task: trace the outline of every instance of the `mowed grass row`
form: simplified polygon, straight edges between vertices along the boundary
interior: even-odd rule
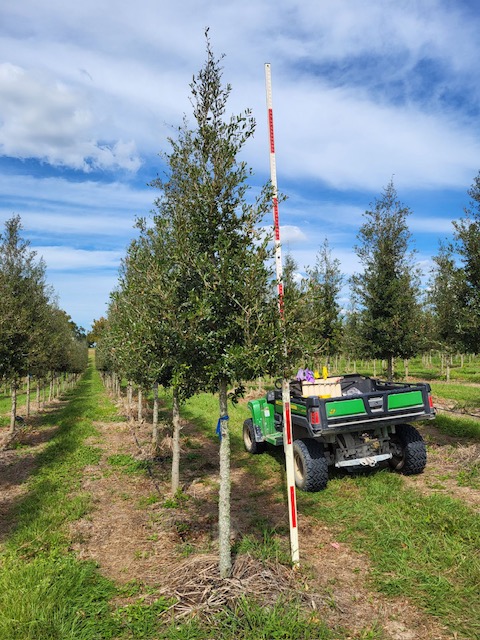
[[[208,640],[214,637],[226,640],[257,640],[287,639],[345,640],[355,638],[362,640],[382,640],[382,633],[368,628],[359,635],[340,629],[330,630],[317,616],[308,615],[294,598],[286,602],[280,601],[272,608],[262,608],[254,601],[242,599],[216,616],[210,624],[194,619],[180,623],[162,615],[172,603],[163,597],[145,605],[142,601],[122,607],[112,605],[114,596],[135,594],[135,589],[131,584],[121,588],[103,577],[94,563],[80,561],[69,549],[68,524],[87,514],[91,507],[91,496],[81,491],[82,468],[97,462],[102,454],[97,447],[85,444],[86,438],[99,438],[94,421],[119,421],[114,407],[105,394],[98,375],[90,366],[76,390],[67,395],[68,404],[42,418],[42,427],[58,426],[58,430],[53,438],[37,456],[36,469],[29,478],[26,495],[9,509],[6,518],[14,521],[15,527],[0,542],[0,640],[107,640],[111,639],[178,640]]]
[[[321,522],[329,524],[339,539],[369,558],[373,570],[371,578],[372,588],[393,596],[406,596],[461,637],[469,639],[480,637],[480,550],[480,516],[459,500],[441,495],[427,496],[407,487],[403,477],[388,471],[382,471],[371,474],[333,477],[325,491],[314,494],[297,492],[298,510]],[[249,414],[244,403],[229,409],[232,431],[233,458],[255,476],[252,486],[261,494],[261,481],[274,475],[277,479],[277,500],[284,500],[283,473],[283,458],[278,450],[270,449],[265,455],[249,456],[243,451],[241,432],[243,421]],[[218,409],[215,397],[204,395],[193,398],[187,403],[184,413],[214,438]],[[441,429],[454,435],[459,434],[480,440],[478,422],[442,416],[435,420]],[[466,427],[464,422],[475,423]]]

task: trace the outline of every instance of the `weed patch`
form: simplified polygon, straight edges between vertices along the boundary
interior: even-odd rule
[[[130,455],[124,454],[116,454],[111,456],[107,460],[108,464],[114,467],[121,469],[125,473],[130,474],[134,474],[143,473],[147,470],[148,466],[147,462],[143,460],[139,460],[134,458]]]

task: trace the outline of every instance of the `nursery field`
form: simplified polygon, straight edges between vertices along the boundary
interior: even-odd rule
[[[479,364],[466,358],[450,368],[448,384],[439,362],[408,362],[408,377],[429,380],[438,411],[436,420],[418,426],[427,443],[428,463],[423,475],[406,477],[385,471],[358,474],[336,473],[325,491],[315,494],[297,493],[299,521],[300,568],[290,568],[288,526],[282,451],[270,449],[261,456],[249,456],[243,449],[241,430],[249,397],[259,393],[257,384],[248,390],[248,396],[229,410],[232,439],[232,539],[234,562],[232,578],[223,582],[218,576],[216,551],[218,482],[217,398],[206,393],[192,398],[183,408],[181,493],[170,495],[169,394],[164,391],[161,410],[165,436],[160,455],[152,457],[149,407],[142,422],[128,417],[134,410],[109,398],[92,364],[75,390],[28,419],[14,448],[0,452],[0,640],[59,639],[198,639],[441,640],[449,638],[472,640],[480,637],[480,417]],[[346,371],[373,374],[372,363],[338,363]],[[3,430],[8,428],[8,396],[0,398]]]

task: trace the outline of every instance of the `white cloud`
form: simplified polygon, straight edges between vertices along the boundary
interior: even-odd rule
[[[65,271],[86,270],[109,269],[118,269],[122,257],[124,257],[124,253],[117,251],[105,251],[81,249],[77,249],[67,246],[35,246],[34,249],[37,253],[37,257],[43,257],[47,266],[49,271]]]
[[[0,149],[2,155],[18,158],[34,158],[46,161],[50,164],[83,170],[120,168],[135,171],[139,168],[140,163],[133,141],[125,142],[118,140],[111,142],[101,142],[93,137],[94,116],[89,107],[85,96],[62,83],[55,82],[44,76],[37,75],[9,63],[2,63],[0,67],[0,91],[2,98],[0,105]]]
[[[141,189],[117,182],[105,183],[90,181],[72,182],[62,178],[36,178],[32,176],[12,176],[0,175],[0,191],[3,201],[0,205],[0,220],[6,220],[14,213],[20,215],[25,232],[43,235],[84,236],[90,244],[101,239],[112,238],[127,240],[137,234],[134,228],[135,218],[147,215],[151,209],[156,192],[148,188]]]
[[[297,226],[289,225],[280,225],[280,236],[281,242],[292,244],[295,244],[303,242],[307,240],[307,237],[303,231]]]
[[[433,188],[439,185],[462,186],[475,170],[480,150],[477,136],[471,134],[477,118],[465,120],[423,108],[423,104],[393,104],[369,93],[369,84],[375,84],[381,71],[405,84],[405,96],[414,66],[426,59],[440,60],[445,74],[444,91],[462,74],[478,75],[476,21],[464,16],[462,8],[437,0],[421,4],[371,1],[354,3],[339,0],[333,9],[329,3],[280,1],[273,12],[267,2],[223,3],[185,1],[159,9],[157,2],[145,0],[141,9],[126,2],[86,3],[66,11],[61,3],[49,3],[47,9],[29,1],[3,8],[5,33],[0,41],[10,78],[10,93],[6,91],[7,118],[3,126],[3,152],[21,157],[40,157],[49,162],[84,169],[121,167],[136,170],[140,161],[136,148],[147,154],[164,148],[169,124],[179,124],[183,113],[190,110],[187,85],[204,60],[203,28],[209,24],[214,51],[225,52],[226,79],[233,83],[233,104],[237,109],[252,106],[259,123],[257,141],[246,150],[253,167],[267,167],[263,62],[272,61],[279,172],[291,177],[319,179],[336,188],[378,189],[394,172],[400,184]],[[383,63],[359,87],[348,77],[348,85],[343,86],[343,72],[357,56],[374,56]],[[337,78],[319,73],[316,68],[331,62],[340,63]],[[20,48],[15,45],[21,32],[28,33]],[[161,38],[157,37],[160,24],[164,25]]]
[[[398,185],[410,188],[458,187],[471,178],[480,158],[480,137],[472,135],[472,130],[463,128],[460,122],[447,114],[426,113],[417,108],[376,104],[366,96],[350,89],[332,89],[322,83],[311,79],[307,82],[299,82],[278,87],[277,132],[277,167],[292,178],[308,177],[321,180],[338,189],[352,188],[374,190],[387,183],[393,174]]]
[[[452,221],[446,218],[434,217],[424,217],[413,215],[408,218],[408,225],[410,230],[418,233],[445,234],[449,235],[453,233],[453,228]]]

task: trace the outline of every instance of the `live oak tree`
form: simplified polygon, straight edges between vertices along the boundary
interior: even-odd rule
[[[92,328],[86,335],[87,342],[89,347],[94,347],[96,344],[98,338],[104,331],[107,320],[103,315],[99,318],[94,320],[92,324]]]
[[[308,324],[307,343],[314,359],[318,363],[321,357],[327,365],[332,356],[339,352],[342,336],[342,322],[338,298],[343,282],[343,277],[341,273],[339,260],[333,258],[326,238],[317,254],[315,265],[311,268],[307,268],[306,289]]]
[[[286,347],[286,356],[284,365],[287,369],[288,377],[292,375],[298,366],[310,366],[310,361],[313,354],[309,340],[312,324],[316,324],[315,319],[309,315],[308,302],[305,278],[300,274],[298,264],[288,252],[284,258],[282,279],[284,291],[283,300],[284,328],[284,336]],[[275,296],[277,294],[275,286]]]
[[[452,247],[441,244],[437,255],[433,257],[434,266],[431,272],[427,301],[427,310],[430,310],[432,315],[433,337],[436,342],[436,348],[445,350],[448,354],[457,349],[462,349],[466,339],[465,330],[465,325],[469,323],[469,312],[465,305],[464,295],[466,290],[465,273],[461,267],[457,266]]]
[[[192,374],[192,370],[197,371],[195,342],[197,333],[195,327],[195,312],[189,300],[190,295],[189,280],[180,261],[175,259],[178,250],[171,230],[168,216],[155,215],[151,227],[143,220],[139,220],[137,225],[140,230],[140,237],[132,242],[122,268],[119,291],[112,297],[117,306],[116,321],[110,326],[117,338],[120,354],[126,345],[128,353],[134,353],[136,362],[127,364],[126,376],[154,388],[154,445],[158,446],[158,432],[155,406],[157,399],[158,385],[172,388],[173,399],[172,420],[173,424],[172,471],[172,493],[179,489],[180,426],[180,403],[198,389],[198,376]],[[163,201],[158,207],[165,214],[166,205]],[[168,195],[170,184],[164,184],[164,191]]]
[[[394,371],[394,361],[396,357],[408,358],[418,353],[419,285],[420,272],[415,262],[415,252],[410,249],[411,235],[406,221],[412,211],[398,200],[392,180],[384,190],[380,199],[375,200],[372,210],[367,210],[364,215],[364,220],[358,235],[359,243],[355,248],[363,268],[362,272],[354,275],[351,279],[352,292],[359,306],[360,313],[357,328],[365,357],[381,358],[387,360],[387,378],[392,379]]]
[[[465,350],[478,352],[480,348],[480,172],[475,178],[472,186],[468,192],[470,203],[465,209],[463,218],[453,221],[454,231],[454,240],[452,248],[460,258],[463,282],[459,283],[459,298],[462,315],[461,327],[462,331],[462,342]]]
[[[36,258],[36,252],[30,248],[30,243],[21,236],[22,227],[20,216],[15,215],[5,223],[5,232],[0,235],[0,295],[2,302],[0,309],[0,378],[10,383],[12,391],[12,405],[10,431],[13,437],[15,429],[17,387],[21,378],[27,377],[27,415],[29,411],[30,391],[30,379],[33,374],[38,380],[46,378],[49,372],[69,372],[82,370],[86,365],[87,349],[81,333],[68,316],[55,305],[51,288],[46,285],[44,260]]]
[[[174,239],[172,261],[178,266],[177,285],[183,292],[185,304],[177,310],[194,321],[196,357],[189,374],[197,378],[203,390],[218,391],[220,420],[219,565],[221,576],[226,577],[231,569],[230,528],[230,437],[227,402],[229,386],[264,372],[268,333],[265,326],[270,273],[264,263],[268,255],[266,242],[257,227],[271,205],[271,189],[267,184],[254,200],[247,197],[251,172],[239,157],[245,144],[254,133],[255,123],[249,111],[227,118],[226,109],[231,87],[222,83],[222,68],[212,52],[207,30],[207,57],[204,66],[193,79],[190,88],[195,126],[190,128],[186,118],[176,140],[170,140],[172,151],[167,155],[169,174],[166,180],[158,179],[156,184],[160,189],[172,182],[158,208],[158,215],[167,218]]]
[[[2,302],[0,310],[0,377],[11,383],[12,392],[12,405],[10,429],[12,434],[15,430],[16,404],[16,392],[19,379],[29,373],[29,367],[35,352],[35,328],[38,317],[48,302],[45,280],[45,265],[43,260],[36,260],[36,252],[30,249],[28,241],[21,238],[22,227],[20,217],[17,215],[6,221],[4,234],[0,235],[0,295]]]

